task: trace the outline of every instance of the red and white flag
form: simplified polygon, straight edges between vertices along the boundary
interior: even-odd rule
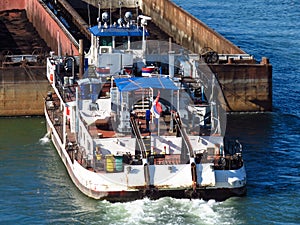
[[[159,118],[162,111],[162,107],[160,101],[159,103],[160,93],[159,91],[158,94],[156,98],[153,102],[151,110],[152,112],[155,116],[155,118]]]

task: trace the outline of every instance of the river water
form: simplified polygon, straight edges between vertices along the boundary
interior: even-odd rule
[[[196,200],[180,200],[168,198],[151,201],[147,199],[126,203],[113,203],[96,201],[83,196],[75,187],[67,175],[66,171],[49,140],[44,137],[46,131],[44,118],[0,118],[0,224],[188,224],[299,224],[300,218],[299,210],[300,206],[300,150],[298,141],[300,140],[300,60],[300,2],[296,0],[268,0],[264,1],[254,0],[250,2],[229,0],[220,2],[216,0],[205,1],[185,0],[184,2],[177,0],[175,2],[247,52],[259,60],[264,56],[269,58],[273,66],[273,112],[269,113],[235,114],[228,116],[227,134],[231,137],[238,137],[244,146],[244,157],[248,178],[248,193],[246,197],[240,198],[232,198],[223,202]]]

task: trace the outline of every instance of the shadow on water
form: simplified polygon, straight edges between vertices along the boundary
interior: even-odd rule
[[[300,137],[299,124],[300,126],[299,118],[293,115],[283,114],[279,112],[272,112],[274,113],[254,114],[233,114],[228,116],[227,134],[229,137],[238,138],[243,145],[244,149],[243,150],[244,158],[247,171],[248,181],[248,190],[249,194],[274,194],[278,192],[285,191],[288,186],[292,188],[299,187],[293,182],[299,178],[293,176],[297,174],[297,171],[300,167],[300,157],[298,153],[298,146],[297,141]]]
[[[240,199],[240,203],[245,208],[240,210],[240,213],[248,213],[247,209],[253,213],[244,217],[258,223],[260,222],[255,216],[259,215],[264,221],[274,221],[287,220],[284,210],[280,209],[280,204],[286,205],[288,207],[299,208],[300,204],[294,200],[300,198],[299,190],[300,188],[300,160],[298,140],[300,139],[300,122],[298,117],[293,115],[283,113],[276,109],[271,113],[249,114],[233,114],[228,116],[227,134],[229,137],[238,138],[243,145],[243,155],[246,167],[248,183],[247,184],[248,193],[246,198]],[[277,211],[278,212],[273,219],[267,218],[263,218],[273,214]],[[265,216],[260,210],[264,210]],[[281,202],[279,205],[275,202]]]

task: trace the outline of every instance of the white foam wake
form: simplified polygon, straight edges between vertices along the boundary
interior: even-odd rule
[[[201,224],[235,224],[235,211],[232,206],[211,200],[210,201],[167,198],[164,198],[154,201],[147,199],[139,200],[127,203],[115,203],[108,208],[107,209],[107,213],[111,215],[121,215],[123,216],[110,218],[117,223],[128,224],[132,225],[137,224],[168,224],[172,225],[177,224],[194,224],[192,225]]]
[[[47,132],[43,137],[39,139],[39,141],[42,145],[46,144],[50,142],[50,132]]]

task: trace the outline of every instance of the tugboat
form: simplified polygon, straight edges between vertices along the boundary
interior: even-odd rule
[[[238,141],[232,142],[224,141],[226,114],[222,98],[222,93],[218,88],[217,81],[199,55],[191,53],[180,46],[170,43],[146,40],[150,34],[146,27],[151,18],[140,14],[134,21],[130,12],[126,12],[124,19],[119,19],[117,23],[109,25],[109,14],[104,12],[97,25],[89,29],[91,33],[91,48],[85,55],[84,65],[85,71],[82,76],[78,75],[80,60],[78,56],[57,56],[52,53],[47,60],[47,77],[53,89],[45,100],[45,115],[48,133],[72,181],[82,193],[92,198],[114,202],[130,201],[145,198],[156,199],[167,196],[177,198],[200,198],[206,200],[212,199],[222,201],[233,196],[244,196],[246,192],[246,172],[242,157],[242,146]]]

